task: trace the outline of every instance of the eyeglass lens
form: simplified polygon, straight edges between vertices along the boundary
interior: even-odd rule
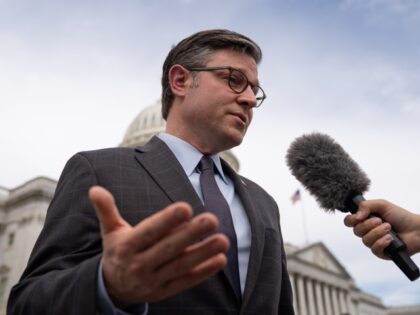
[[[231,73],[230,72],[229,83],[231,89],[238,93],[242,93],[247,87],[249,83],[248,79],[247,78],[242,72],[235,69],[230,69]],[[257,86],[253,86],[252,89],[256,97],[257,103],[259,104],[263,101],[264,97],[263,91]]]

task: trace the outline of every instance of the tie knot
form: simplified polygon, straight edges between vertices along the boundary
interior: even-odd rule
[[[212,172],[214,169],[214,163],[212,159],[208,156],[204,155],[201,159],[199,163],[198,164],[198,169],[202,172],[210,169]]]

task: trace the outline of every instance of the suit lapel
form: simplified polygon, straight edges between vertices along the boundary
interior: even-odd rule
[[[251,247],[248,268],[244,292],[242,302],[242,310],[246,309],[247,305],[250,301],[251,294],[257,282],[258,277],[262,260],[262,256],[264,247],[265,231],[263,224],[261,224],[260,212],[256,209],[252,200],[252,196],[246,184],[239,175],[224,162],[223,163],[223,167],[229,177],[233,180],[235,188],[235,193],[237,193],[242,202],[250,223],[252,236],[251,237]]]
[[[183,201],[188,202],[192,207],[195,215],[205,211],[205,210],[201,202],[182,167],[171,151],[165,143],[157,137],[153,137],[146,145],[136,148],[135,157],[140,164],[149,174],[157,184],[172,202]]]

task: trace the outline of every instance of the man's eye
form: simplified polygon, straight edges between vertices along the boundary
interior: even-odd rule
[[[223,80],[230,81],[231,79],[232,78],[228,75],[221,75],[221,77]]]
[[[241,85],[243,80],[240,77],[232,75],[232,76],[229,77],[229,79],[231,83],[231,84],[239,86]]]

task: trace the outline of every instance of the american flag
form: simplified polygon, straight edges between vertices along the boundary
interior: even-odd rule
[[[300,191],[298,188],[295,193],[291,196],[292,203],[294,204],[299,201],[301,200]]]

